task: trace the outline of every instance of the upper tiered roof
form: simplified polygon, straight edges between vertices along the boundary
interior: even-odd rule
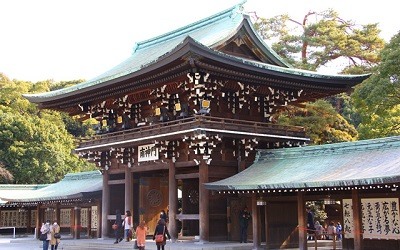
[[[134,48],[132,55],[120,64],[104,73],[88,81],[66,88],[44,93],[23,95],[32,102],[39,103],[44,107],[52,107],[53,103],[46,106],[46,102],[57,102],[57,100],[67,99],[73,96],[79,95],[83,96],[101,90],[113,88],[117,90],[122,87],[120,82],[129,81],[134,83],[133,79],[147,77],[148,81],[154,78],[148,78],[150,72],[165,70],[165,66],[178,67],[176,61],[191,55],[196,54],[213,62],[221,62],[253,75],[270,76],[284,78],[289,82],[306,82],[317,87],[321,84],[325,87],[340,88],[333,93],[342,92],[366,79],[369,75],[328,75],[304,70],[294,69],[275,53],[262,39],[254,29],[249,16],[242,12],[243,3],[224,11],[181,28],[153,38],[137,43]],[[238,38],[247,45],[248,51],[252,56],[246,57],[227,51],[224,46]]]

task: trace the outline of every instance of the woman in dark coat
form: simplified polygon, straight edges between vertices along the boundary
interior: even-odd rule
[[[166,237],[168,236],[169,239],[171,239],[171,237],[166,226],[166,223],[164,219],[159,219],[159,220],[155,229],[153,237],[153,241],[154,239],[155,241],[156,235],[161,235],[165,236],[162,238],[164,238],[163,242],[157,243],[159,242],[156,242],[157,248],[157,250],[164,250],[164,246],[166,245]]]

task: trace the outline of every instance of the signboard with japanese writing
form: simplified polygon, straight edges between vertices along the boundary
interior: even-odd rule
[[[144,145],[138,146],[138,162],[142,162],[146,161],[157,160],[159,159],[159,155],[158,148],[154,145],[156,144],[147,144],[149,145]]]
[[[352,199],[343,199],[343,229],[344,237],[347,238],[354,238],[353,214],[352,205]]]
[[[361,199],[362,221],[362,226],[363,238],[367,238],[400,239],[400,228],[399,205],[399,198],[372,198],[370,199]],[[343,199],[343,211],[344,225],[343,229],[346,238],[354,238],[353,220],[352,201],[351,199]]]

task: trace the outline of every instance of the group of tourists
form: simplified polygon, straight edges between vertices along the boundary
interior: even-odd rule
[[[146,242],[146,237],[148,233],[148,228],[145,221],[141,221],[135,230],[132,221],[132,216],[130,210],[126,211],[125,216],[123,220],[121,214],[118,209],[116,212],[116,219],[112,227],[114,231],[115,239],[114,245],[120,242],[125,238],[125,241],[128,242],[135,238],[134,247],[135,249],[144,250]],[[164,250],[164,246],[166,245],[167,236],[169,240],[171,237],[167,228],[168,216],[166,212],[162,210],[153,235],[153,240],[155,240],[157,246],[157,250]],[[124,228],[124,234],[122,237],[120,228]]]
[[[57,223],[57,221],[54,221],[53,224],[49,224],[52,222],[48,219],[46,222],[42,224],[42,226],[40,230],[41,234],[40,239],[43,243],[43,250],[48,250],[49,246],[51,246],[51,250],[57,250],[58,246],[60,242],[60,227]]]
[[[308,235],[307,239],[310,240],[314,240],[314,237],[319,240],[341,240],[342,238],[342,227],[340,223],[341,222],[337,222],[336,226],[335,224],[332,220],[326,228],[325,228],[321,225],[319,221],[314,222],[314,215],[312,211],[311,212],[311,208],[308,207],[306,208],[307,212],[307,231]]]

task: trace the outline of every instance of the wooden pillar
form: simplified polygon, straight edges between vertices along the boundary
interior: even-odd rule
[[[80,239],[81,225],[81,207],[74,207],[74,239]]]
[[[261,234],[260,229],[260,223],[259,218],[260,218],[259,214],[259,210],[257,206],[257,195],[254,193],[251,198],[252,214],[252,221],[253,241],[253,249],[257,249],[259,248],[261,244],[261,240],[260,238]]]
[[[266,204],[264,206],[264,210],[265,218],[264,222],[265,226],[265,234],[266,246],[266,250],[269,250],[270,249],[270,245],[269,230],[268,213],[268,202],[266,202]]]
[[[304,194],[303,192],[299,192],[297,193],[298,207],[298,220],[299,240],[299,249],[302,250],[307,250],[307,235],[306,226],[305,207],[305,203]]]
[[[87,234],[88,238],[92,238],[91,230],[92,226],[92,221],[91,206],[88,207],[87,220]]]
[[[176,215],[178,207],[178,198],[177,185],[177,181],[175,177],[176,170],[175,163],[171,161],[169,163],[169,206],[168,217],[169,215],[168,221],[169,219],[168,229],[172,238],[172,241],[175,242],[178,237]]]
[[[358,190],[352,190],[352,198],[353,214],[354,234],[354,250],[359,250],[363,249],[362,239],[363,239],[361,232],[362,232],[362,220],[361,205],[361,201]]]
[[[108,232],[109,228],[108,223],[108,215],[110,208],[110,190],[108,182],[109,180],[109,175],[107,171],[103,171],[103,181],[102,200],[101,219],[101,234],[102,238],[107,238],[108,236]]]
[[[204,183],[208,183],[208,178],[209,172],[207,163],[203,159],[200,161],[199,168],[199,232],[200,242],[205,242],[209,241],[209,191],[205,188]]]
[[[60,216],[60,203],[56,203],[55,210],[55,219],[59,225],[61,224],[60,219],[61,219]]]
[[[96,231],[97,229],[97,235],[96,233],[97,238],[102,238],[102,215],[101,217],[102,213],[102,201],[101,203],[98,199],[96,202],[97,208],[97,226]]]
[[[27,216],[26,217],[26,223],[27,227],[26,229],[26,233],[29,233],[27,234],[31,233],[31,229],[33,225],[31,225],[31,209],[32,208],[28,207],[26,209]]]
[[[133,190],[132,179],[133,177],[131,171],[130,171],[131,169],[127,167],[125,167],[125,211],[131,211],[132,215],[133,213]]]
[[[37,209],[36,224],[36,238],[39,238],[41,226],[42,224],[41,215],[40,210],[41,212],[41,205],[39,202],[37,205]]]

